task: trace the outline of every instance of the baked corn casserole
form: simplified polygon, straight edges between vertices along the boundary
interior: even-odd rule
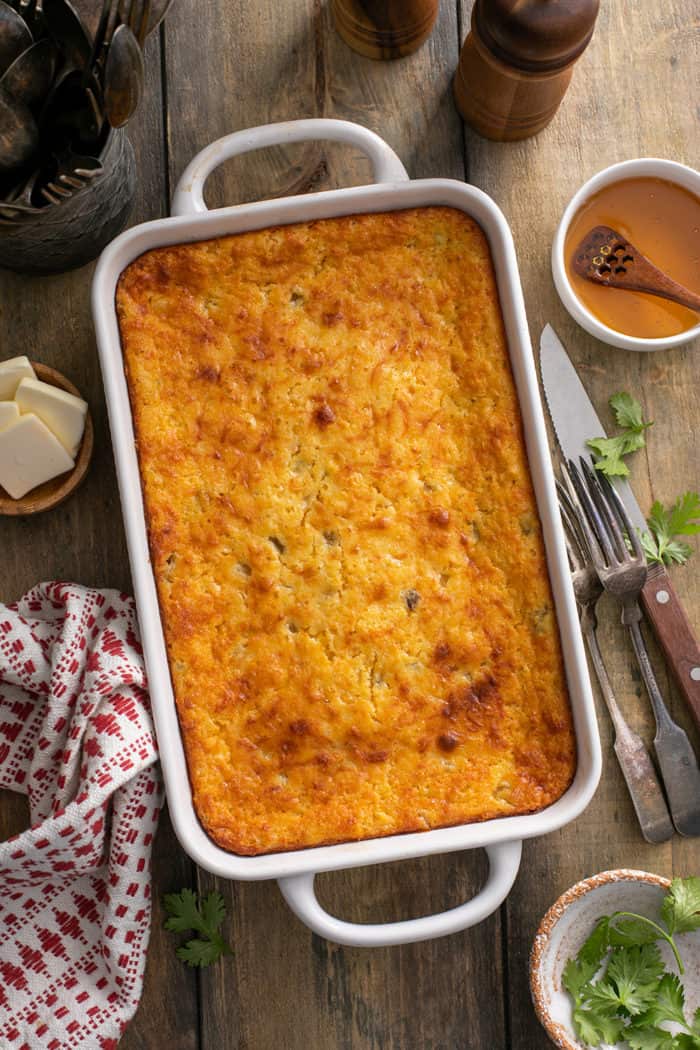
[[[457,209],[425,207],[303,223],[148,251],[125,270],[118,285],[117,306],[136,435],[152,562],[196,811],[206,831],[222,847],[240,854],[257,854],[447,826],[540,810],[562,795],[575,773],[575,740],[544,552],[488,244],[478,224]]]

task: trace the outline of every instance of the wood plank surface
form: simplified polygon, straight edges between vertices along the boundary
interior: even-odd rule
[[[643,403],[646,418],[656,420],[645,450],[632,465],[634,489],[645,510],[656,497],[669,502],[686,489],[700,487],[700,437],[694,421],[700,418],[699,341],[685,349],[649,354],[616,350],[591,338],[567,316],[551,280],[550,249],[555,229],[569,199],[586,179],[613,162],[640,156],[664,157],[698,166],[697,91],[700,35],[689,6],[681,1],[662,5],[619,0],[602,4],[593,40],[578,64],[570,88],[553,123],[535,138],[511,145],[488,142],[466,130],[470,180],[492,195],[504,210],[514,234],[533,344],[537,348],[543,324],[551,322],[567,347],[604,423],[613,423],[606,399],[617,390],[627,389]],[[509,1023],[516,1050],[544,1050],[550,1044],[534,1018],[527,983],[528,952],[540,917],[558,894],[578,879],[609,868],[630,867],[668,875],[700,873],[700,843],[675,837],[671,843],[651,847],[641,839],[623,780],[613,756],[610,722],[598,697],[604,760],[603,778],[594,802],[579,820],[554,835],[526,844],[521,873],[507,904]],[[631,722],[649,742],[653,734],[649,706],[614,606],[608,600],[600,605],[600,640],[620,703]],[[700,593],[697,561],[672,572],[693,624],[700,631]],[[697,745],[699,741],[655,651],[657,673],[674,712]],[[462,3],[462,22],[466,29],[471,4]]]
[[[0,518],[0,548],[2,552],[0,600],[13,601],[39,580],[64,579],[94,586],[130,590],[130,577],[89,302],[92,265],[55,277],[29,278],[0,270],[0,304],[1,358],[26,353],[59,369],[72,379],[89,402],[95,425],[95,453],[87,479],[77,495],[54,511],[24,519]],[[152,946],[147,969],[145,1003],[128,1032],[131,1046],[193,1050],[197,1045],[196,977],[181,966],[164,940],[159,896],[172,887],[178,888],[191,879],[192,864],[177,846],[167,818],[162,820],[154,852],[155,901]],[[139,183],[131,222],[136,222],[165,215],[168,207],[163,159],[164,129],[159,39],[156,34],[147,44],[147,81],[144,103],[128,130],[138,159]],[[5,838],[26,826],[28,815],[25,798],[0,791],[0,837]]]
[[[443,0],[437,25],[424,49],[394,63],[377,63],[353,53],[336,35],[324,0],[206,0],[195,9],[189,0],[177,0],[162,30],[148,42],[146,98],[129,131],[139,161],[140,187],[133,222],[165,214],[175,181],[195,152],[220,135],[253,125],[303,116],[338,116],[367,125],[392,144],[412,176],[465,177],[492,195],[505,211],[515,237],[534,344],[545,321],[554,323],[605,421],[607,396],[624,387],[638,396],[655,425],[634,466],[634,484],[643,506],[699,486],[700,346],[671,352],[638,356],[603,346],[574,326],[555,295],[549,268],[549,246],[564,205],[583,180],[612,161],[640,155],[666,156],[698,166],[698,27],[685,0],[622,0],[602,6],[598,27],[557,118],[538,138],[511,144],[487,143],[462,126],[451,99],[451,78],[470,16],[470,0]],[[700,844],[690,839],[652,848],[642,841],[612,752],[609,719],[600,711],[605,767],[600,789],[590,808],[573,826],[525,845],[522,872],[504,908],[480,927],[441,941],[378,951],[339,948],[314,936],[291,915],[274,883],[229,883],[194,870],[164,819],[157,838],[154,861],[154,925],[142,1006],[120,1045],[128,1050],[545,1050],[550,1044],[533,1016],[527,985],[527,957],[538,920],[559,893],[581,877],[609,867],[636,867],[668,874],[700,873]],[[30,279],[0,272],[0,324],[3,357],[26,352],[66,372],[88,397],[96,421],[96,456],[85,488],[65,506],[34,520],[0,520],[3,557],[0,600],[12,600],[41,578],[63,577],[101,586],[129,587],[129,574],[88,302],[91,267],[61,277]],[[442,910],[470,897],[485,878],[485,857],[479,852],[325,875],[318,880],[319,897],[331,912],[356,921],[385,921]],[[228,163],[211,178],[206,197],[212,206],[368,181],[368,162],[349,149],[314,144],[266,151]],[[162,929],[161,895],[185,885],[219,889],[229,906],[226,927],[235,954],[197,976],[174,957],[175,939]],[[601,612],[601,638],[616,690],[629,719],[649,739],[651,727],[647,703],[613,607],[606,603]],[[700,630],[698,567],[694,564],[673,574],[694,625]],[[24,801],[0,792],[0,837],[14,833],[27,822]],[[693,732],[655,650],[658,675],[680,721]]]

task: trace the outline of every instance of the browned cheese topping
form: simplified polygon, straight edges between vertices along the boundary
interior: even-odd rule
[[[538,810],[562,796],[576,769],[574,736],[539,522],[531,483],[489,248],[479,225],[456,209],[435,207],[298,224],[147,252],[122,275],[117,300],[153,560],[173,683],[197,812],[212,839],[236,853],[255,854],[445,826]]]

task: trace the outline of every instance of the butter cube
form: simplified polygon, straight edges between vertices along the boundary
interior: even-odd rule
[[[0,362],[0,400],[5,401],[14,398],[18,385],[23,377],[36,378],[31,364],[26,356],[20,356]]]
[[[75,463],[63,446],[46,425],[33,413],[24,414],[0,432],[0,484],[13,499],[18,499],[37,486],[72,469]]]
[[[44,422],[58,439],[71,457],[75,458],[83,436],[87,411],[87,403],[82,399],[59,388],[34,378],[23,378],[20,382],[15,395],[15,400],[21,413],[34,413]]]
[[[13,401],[0,401],[0,431],[19,418],[20,413],[17,404]]]

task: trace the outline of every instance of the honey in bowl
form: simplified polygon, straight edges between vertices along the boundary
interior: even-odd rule
[[[574,253],[588,232],[597,225],[609,226],[630,242],[656,266],[688,289],[700,293],[700,197],[670,181],[652,177],[638,177],[618,181],[605,187],[590,197],[574,216],[567,233],[564,250],[566,271],[572,289],[583,305],[601,322],[614,330],[639,338],[660,338],[678,334],[700,323],[700,315],[694,311],[665,299],[642,292],[612,288],[596,284],[577,274],[571,265]]]

